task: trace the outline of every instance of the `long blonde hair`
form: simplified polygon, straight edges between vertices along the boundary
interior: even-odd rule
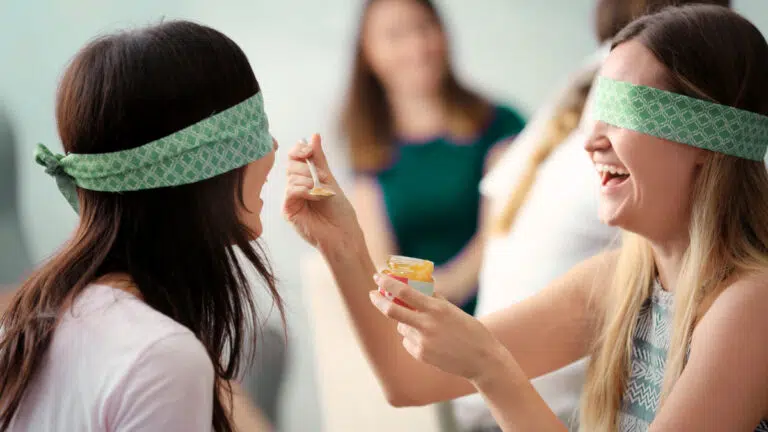
[[[693,330],[714,300],[735,277],[768,268],[768,174],[764,163],[712,153],[701,167],[694,185],[689,231],[690,243],[675,285],[675,307],[661,402],[666,398],[684,368]],[[763,80],[768,74],[768,46],[759,31],[747,21],[729,9],[713,6],[694,6],[670,9],[635,21],[617,36],[614,46],[630,40],[639,41],[668,67],[673,91],[768,115],[768,87]],[[600,336],[595,344],[582,399],[581,429],[585,431],[616,431],[624,391],[628,379],[634,330],[641,307],[649,296],[656,269],[649,241],[635,234],[627,233],[617,262],[611,288],[604,293],[606,304]]]
[[[567,90],[566,100],[555,110],[534,150],[530,155],[524,170],[515,186],[493,221],[491,227],[491,234],[503,235],[509,231],[534,184],[540,167],[577,127],[581,118],[592,83],[579,81]],[[726,6],[730,6],[730,0],[598,0],[595,10],[595,30],[600,43],[607,42],[631,21],[645,14],[655,12],[667,6],[694,3],[705,3]]]

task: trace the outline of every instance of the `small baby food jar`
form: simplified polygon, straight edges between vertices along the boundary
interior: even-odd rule
[[[432,296],[434,291],[434,281],[433,277],[434,263],[430,261],[415,258],[400,256],[390,256],[387,262],[387,268],[382,271],[382,273],[412,287],[422,293],[428,296]],[[388,299],[402,306],[409,307],[408,305],[381,288],[379,288],[380,293]]]

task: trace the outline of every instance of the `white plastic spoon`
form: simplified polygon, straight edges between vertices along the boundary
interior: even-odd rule
[[[313,181],[313,187],[309,192],[311,195],[323,197],[331,197],[337,194],[329,188],[323,185],[319,180],[316,167],[312,161],[308,157],[305,161],[309,168]],[[302,137],[301,142],[308,145],[308,141]]]

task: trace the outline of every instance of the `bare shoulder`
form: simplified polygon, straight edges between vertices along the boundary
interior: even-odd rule
[[[760,420],[768,415],[768,394],[765,390],[768,386],[768,346],[765,342],[765,335],[768,328],[768,271],[758,271],[732,278],[710,304],[694,330],[690,346],[690,354],[684,370],[664,406],[654,422],[655,431],[680,430],[684,424],[686,430],[699,430],[704,427],[708,430],[753,430]]]
[[[762,301],[762,306],[766,306],[768,301],[768,268],[745,274],[735,279],[723,293],[725,301],[732,297],[734,300],[738,298],[744,298],[753,301]]]
[[[758,271],[736,277],[722,290],[706,311],[694,331],[691,342],[691,358],[700,357],[718,366],[722,366],[722,372],[730,374],[735,382],[739,376],[744,383],[761,383],[759,388],[764,389],[768,384],[768,346],[765,342],[765,335],[768,330],[768,271]],[[768,412],[768,394],[763,394],[766,399],[764,405]]]
[[[714,327],[719,328],[727,328],[733,331],[763,331],[768,330],[768,283],[768,269],[757,271],[735,277],[727,285],[711,303],[695,332],[693,337],[712,331]]]

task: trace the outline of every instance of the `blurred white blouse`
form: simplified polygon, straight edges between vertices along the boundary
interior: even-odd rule
[[[480,286],[476,316],[486,315],[530,297],[578,263],[607,249],[617,237],[618,231],[601,223],[598,218],[599,186],[594,168],[583,146],[593,124],[590,114],[591,93],[579,126],[539,167],[535,182],[508,233],[488,238],[480,278]],[[513,143],[481,184],[481,193],[489,199],[491,211],[495,214],[503,207],[525,169],[532,152],[539,144],[552,116],[577,87],[591,80],[607,55],[609,47],[605,46],[587,59],[585,64],[568,82],[549,105],[540,110],[532,122]],[[555,413],[575,431],[578,427],[577,417],[580,395],[586,369],[586,358],[559,370],[533,380],[532,384]],[[490,412],[479,395],[471,395],[454,401],[455,416],[463,430],[483,430],[496,425]]]

